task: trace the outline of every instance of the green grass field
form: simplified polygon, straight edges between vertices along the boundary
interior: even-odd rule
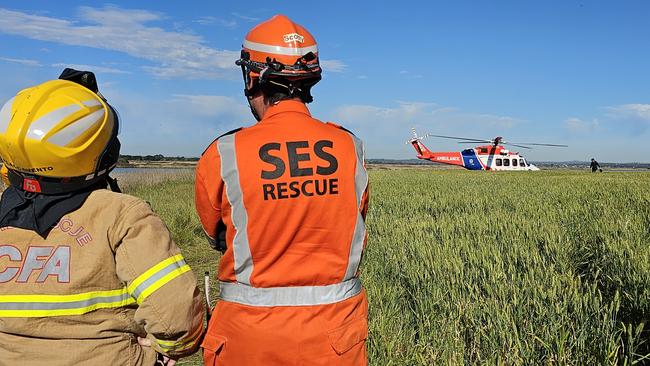
[[[592,173],[560,171],[496,173],[462,171],[402,170],[375,169],[370,171],[371,203],[367,220],[369,241],[362,265],[362,278],[370,299],[370,336],[367,342],[371,365],[495,364],[512,365],[558,364],[563,365],[628,365],[650,363],[650,214],[650,173]],[[190,173],[159,179],[127,182],[126,191],[146,199],[167,224],[202,283],[203,272],[207,270],[214,274],[219,255],[207,246],[193,209],[193,185]],[[200,364],[200,357],[194,356],[181,364]]]

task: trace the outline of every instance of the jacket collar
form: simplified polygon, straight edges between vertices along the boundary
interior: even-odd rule
[[[80,208],[93,190],[98,189],[98,187],[94,186],[81,191],[77,191],[68,193],[51,195],[35,194],[21,190],[13,186],[9,186],[2,194],[0,201],[0,229],[9,226],[34,231],[42,237],[46,238],[51,228],[58,223],[61,218],[65,215]]]
[[[262,121],[269,119],[278,114],[286,112],[292,112],[301,113],[306,115],[311,116],[310,112],[305,104],[299,101],[291,100],[283,100],[272,106],[266,111],[264,117]]]

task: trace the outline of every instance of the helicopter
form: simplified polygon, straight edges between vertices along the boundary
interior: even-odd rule
[[[418,136],[414,128],[412,128],[413,137],[407,141],[407,144],[411,144],[417,152],[417,157],[421,159],[444,164],[459,166],[469,170],[512,171],[539,171],[540,169],[533,164],[531,164],[522,156],[517,152],[513,152],[506,149],[503,145],[513,146],[526,149],[532,149],[532,146],[563,147],[568,147],[568,145],[537,143],[514,143],[506,141],[500,136],[488,140],[451,136],[428,134],[422,136]],[[465,149],[459,152],[432,152],[422,143],[422,139],[431,137],[457,140],[458,143],[477,144],[481,143],[489,145],[482,145],[471,148]]]

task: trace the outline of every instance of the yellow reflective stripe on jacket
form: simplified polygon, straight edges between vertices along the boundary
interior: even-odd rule
[[[84,314],[98,309],[122,307],[136,302],[129,294],[126,288],[119,290],[95,291],[77,294],[61,295],[0,295],[0,317],[44,317],[74,315]]]
[[[164,285],[182,274],[191,270],[185,261],[182,255],[178,254],[162,261],[152,267],[139,276],[128,286],[128,290],[132,297],[136,299],[138,305],[151,294]]]
[[[173,351],[177,352],[189,349],[195,346],[201,335],[203,331],[203,324],[201,323],[197,330],[183,340],[177,341],[170,341],[160,340],[156,339],[157,344],[166,352]]]

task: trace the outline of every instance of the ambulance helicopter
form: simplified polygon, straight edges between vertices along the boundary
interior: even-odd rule
[[[525,145],[556,147],[568,147],[568,145],[533,143],[513,143],[505,141],[500,136],[491,140],[487,140],[459,137],[428,134],[419,137],[412,127],[413,137],[406,142],[412,145],[416,151],[418,159],[428,160],[439,163],[459,166],[469,170],[517,171],[537,171],[541,170],[534,165],[529,163],[526,159],[517,152],[510,151],[501,145],[506,145],[529,149],[533,148]],[[432,137],[457,140],[460,143],[485,143],[489,144],[466,149],[459,152],[432,152],[422,143],[422,139]]]

